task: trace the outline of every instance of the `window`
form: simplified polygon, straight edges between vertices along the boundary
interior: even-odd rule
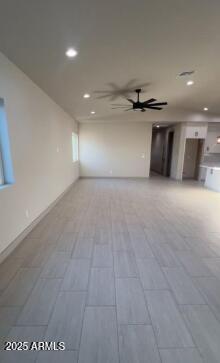
[[[0,98],[0,187],[10,184],[14,183],[14,179],[12,165],[10,150],[9,138],[8,133],[7,122],[4,107],[4,103],[3,99]]]
[[[73,162],[77,162],[78,160],[78,135],[76,133],[72,133],[72,156]]]

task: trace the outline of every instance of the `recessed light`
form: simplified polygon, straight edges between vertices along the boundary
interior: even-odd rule
[[[206,107],[203,108],[204,111],[208,111],[208,108]]]
[[[91,111],[91,114],[95,114],[95,111]]]
[[[67,57],[71,58],[75,57],[78,53],[74,48],[68,48],[65,54],[66,54]]]
[[[189,80],[188,82],[187,80],[187,86],[190,86],[194,84],[194,81],[193,80]]]
[[[86,93],[85,93],[83,97],[86,98],[90,98],[90,94]]]
[[[156,124],[156,128],[159,128],[161,126],[157,125]]]

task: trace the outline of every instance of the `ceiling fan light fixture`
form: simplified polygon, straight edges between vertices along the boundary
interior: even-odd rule
[[[189,80],[188,82],[187,80],[187,86],[191,86],[195,83],[194,82],[193,80]]]
[[[90,94],[86,93],[82,96],[86,99],[90,98]]]
[[[96,112],[95,111],[91,111],[91,113],[93,116]]]
[[[203,108],[204,111],[208,111],[208,108],[206,107]]]
[[[77,56],[78,52],[73,48],[69,48],[65,51],[67,52],[65,53],[68,58],[75,58],[73,57]]]

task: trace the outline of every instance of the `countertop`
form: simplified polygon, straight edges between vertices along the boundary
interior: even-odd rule
[[[205,162],[201,164],[200,163],[200,167],[205,168],[217,170],[220,170],[220,161],[219,163],[217,162],[212,162],[214,163],[210,162]]]

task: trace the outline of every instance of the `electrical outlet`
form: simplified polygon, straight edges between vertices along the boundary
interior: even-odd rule
[[[56,150],[57,152],[58,154],[60,150],[58,146]]]
[[[26,208],[25,213],[26,217],[29,218],[29,210],[27,209]]]
[[[109,174],[112,175],[112,170],[111,171],[110,169]]]

